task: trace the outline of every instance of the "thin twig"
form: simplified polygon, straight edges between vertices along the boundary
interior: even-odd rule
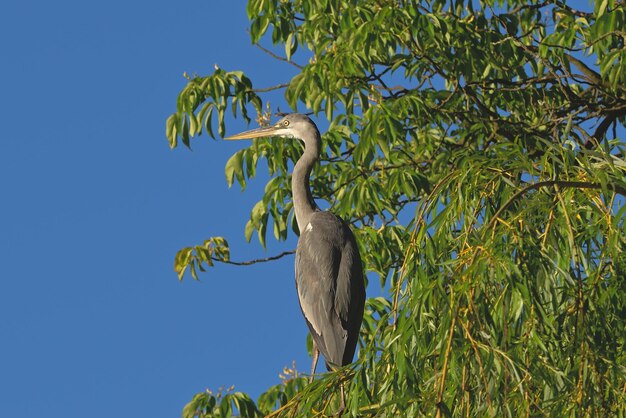
[[[292,65],[301,70],[304,68],[304,67],[284,57],[280,56],[265,48],[259,44],[258,43],[254,45],[256,46],[264,52],[276,59],[282,61],[286,62]]]
[[[253,89],[250,91],[257,93],[262,93],[276,90],[288,87],[289,85],[289,83],[283,83],[277,85],[265,88],[259,88]]]
[[[225,260],[213,257],[212,258],[213,261],[234,265],[241,266],[245,266],[254,264],[259,263],[273,261],[281,258],[287,255],[294,254],[296,250],[291,250],[289,251],[285,251],[277,255],[264,258],[245,261],[238,262],[229,260]]]
[[[453,315],[445,350],[444,355],[444,360],[442,368],[441,376],[440,385],[438,389],[437,400],[437,410],[436,417],[440,418],[442,413],[442,408],[443,398],[445,387],[445,383],[447,375],[448,367],[449,357],[451,350],[452,341],[455,328],[458,311],[459,310],[455,309]]]
[[[567,5],[565,1],[555,1],[555,4],[560,7],[568,11],[574,15],[578,17],[581,17],[591,19],[595,19],[595,17],[593,13],[586,12],[575,9]]]

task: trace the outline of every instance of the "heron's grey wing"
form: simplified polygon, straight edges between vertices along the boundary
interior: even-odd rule
[[[317,346],[328,363],[341,365],[343,358],[347,336],[335,307],[335,296],[338,276],[341,264],[341,221],[333,215],[325,212],[318,212],[313,215],[305,228],[301,233],[296,253],[296,285],[301,308]]]
[[[363,316],[365,300],[365,287],[362,264],[356,240],[353,235],[347,224],[342,222],[343,228],[343,243],[341,249],[341,259],[337,279],[335,298],[335,309],[340,319],[342,328],[347,331],[347,335],[341,364],[344,365],[352,362],[356,348]]]

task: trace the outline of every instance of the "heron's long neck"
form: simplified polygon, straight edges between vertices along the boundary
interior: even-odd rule
[[[296,218],[301,233],[309,221],[310,217],[318,208],[311,194],[309,183],[309,178],[313,167],[318,160],[320,151],[321,143],[320,137],[317,131],[315,136],[309,140],[305,140],[305,149],[304,153],[295,165],[292,176],[292,189],[294,206]]]

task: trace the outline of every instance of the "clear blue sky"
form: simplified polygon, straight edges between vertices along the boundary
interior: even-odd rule
[[[189,277],[180,284],[172,268],[175,251],[218,234],[230,239],[233,258],[241,260],[272,255],[295,247],[295,242],[272,243],[266,253],[258,244],[246,245],[242,232],[252,205],[262,196],[263,178],[242,194],[237,187],[227,190],[223,167],[230,154],[246,144],[214,141],[204,136],[194,141],[194,152],[181,148],[171,151],[163,134],[166,117],[175,110],[176,96],[186,82],[182,73],[211,74],[215,63],[227,70],[245,70],[262,87],[288,80],[292,70],[285,63],[277,63],[249,43],[244,1],[193,0],[182,3],[159,1],[115,1],[102,2],[25,0],[4,2],[0,16],[0,190],[3,198],[0,208],[0,417],[175,417],[196,392],[232,385],[255,396],[280,381],[277,374],[294,360],[303,372],[311,367],[304,344],[307,330],[297,304],[293,275],[293,257],[254,267],[218,267],[195,282]],[[241,120],[230,126],[230,132],[246,128]],[[285,103],[273,102],[273,106],[288,109]]]

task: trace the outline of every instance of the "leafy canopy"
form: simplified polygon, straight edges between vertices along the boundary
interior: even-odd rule
[[[250,35],[254,44],[271,43],[285,51],[280,59],[298,67],[298,74],[278,85],[292,110],[309,111],[329,121],[321,163],[313,172],[312,194],[353,225],[370,277],[375,274],[389,291],[387,298],[369,299],[361,335],[361,350],[355,365],[308,383],[297,374],[265,392],[256,403],[243,393],[197,394],[184,410],[183,416],[328,416],[337,411],[338,382],[346,384],[348,416],[575,416],[625,416],[626,408],[626,270],[624,125],[626,121],[626,6],[622,0],[594,1],[593,10],[579,10],[563,1],[248,0]],[[259,89],[241,72],[217,69],[212,75],[191,78],[178,97],[176,112],[167,120],[166,134],[172,148],[202,133],[224,135],[227,108],[249,121],[254,110],[258,121],[267,120],[263,100],[270,88]],[[253,207],[244,233],[249,241],[254,234],[264,246],[268,229],[278,241],[297,231],[291,205],[289,164],[300,156],[301,146],[297,142],[259,139],[226,162],[227,181],[246,187],[246,180],[255,176],[259,161],[265,159],[271,176],[261,200]],[[229,258],[228,243],[220,237],[180,250],[174,266],[180,277]]]

